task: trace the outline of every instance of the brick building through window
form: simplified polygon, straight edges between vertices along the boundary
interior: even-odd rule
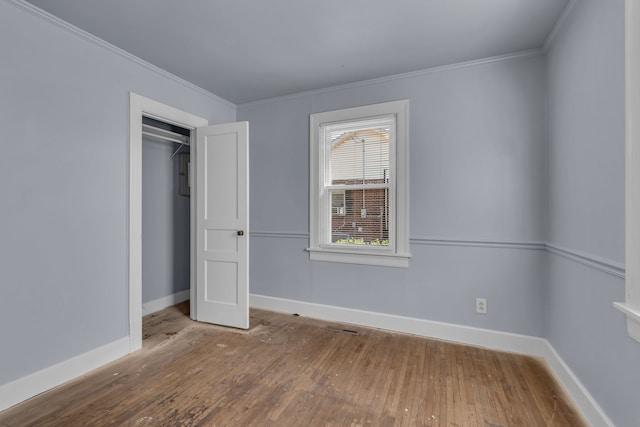
[[[331,211],[331,243],[379,245],[389,246],[389,129],[381,128],[375,129],[371,128],[340,133],[332,138],[331,149]]]

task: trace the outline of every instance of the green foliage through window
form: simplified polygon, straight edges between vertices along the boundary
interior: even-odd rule
[[[352,245],[360,245],[383,246],[389,246],[389,241],[385,239],[384,240],[376,239],[370,241],[366,241],[362,238],[350,238],[346,239],[338,239],[335,243],[339,244]]]

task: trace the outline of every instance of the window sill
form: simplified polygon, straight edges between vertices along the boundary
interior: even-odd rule
[[[310,260],[314,261],[337,262],[341,263],[358,264],[403,268],[408,268],[411,255],[407,254],[375,253],[374,252],[354,251],[338,249],[308,248],[307,250],[310,254]]]
[[[637,308],[631,307],[628,304],[615,302],[614,307],[621,311],[626,315],[627,319],[627,328],[629,336],[636,340],[640,342],[640,312]]]

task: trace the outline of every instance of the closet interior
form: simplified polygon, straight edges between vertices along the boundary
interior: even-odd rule
[[[172,303],[189,299],[190,281],[190,191],[189,183],[190,157],[190,130],[148,117],[143,117],[142,142],[142,291],[143,315],[147,315]]]

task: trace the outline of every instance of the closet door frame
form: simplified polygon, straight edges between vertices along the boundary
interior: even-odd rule
[[[195,129],[209,124],[208,120],[134,93],[130,91],[129,154],[129,196],[128,219],[128,263],[129,301],[129,321],[130,353],[142,348],[142,117],[145,116],[191,130],[191,141],[195,141]],[[197,316],[195,304],[196,298],[195,272],[196,272],[194,245],[195,240],[194,227],[196,210],[194,197],[191,197],[190,204],[191,227],[190,274],[191,318],[195,320]],[[194,166],[195,146],[191,143],[191,177],[194,173]],[[196,185],[195,180],[191,179],[191,195],[196,194]]]

